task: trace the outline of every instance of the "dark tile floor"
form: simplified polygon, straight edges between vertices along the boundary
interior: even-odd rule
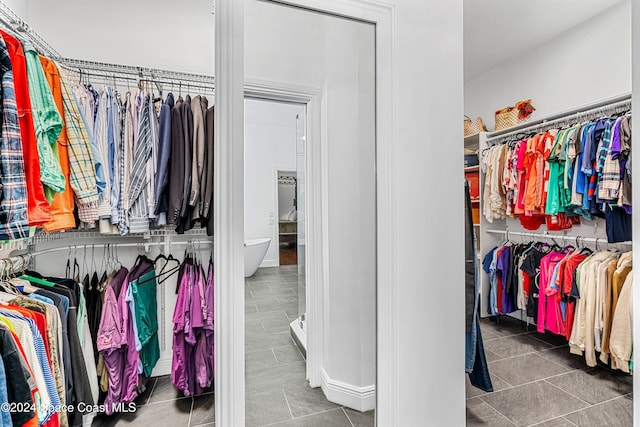
[[[571,427],[575,426],[594,427],[611,426],[624,427],[633,425],[632,377],[602,365],[592,368],[587,367],[584,358],[570,354],[565,340],[552,334],[538,334],[534,327],[511,317],[502,316],[498,323],[490,319],[481,319],[481,325],[489,369],[495,392],[486,393],[474,387],[467,381],[467,426],[488,426],[492,427],[511,426]]]
[[[245,291],[246,411],[246,427],[274,426],[337,427],[374,427],[374,411],[362,413],[328,402],[319,388],[311,389],[306,380],[306,364],[303,356],[295,345],[289,331],[289,325],[298,315],[298,284],[297,265],[259,269],[253,277],[246,279]]]
[[[169,375],[151,379],[145,392],[136,399],[136,411],[131,413],[121,413],[108,416],[101,415],[96,417],[92,425],[94,427],[133,426],[209,427],[214,425],[214,393],[207,393],[191,398],[185,397],[172,386]]]
[[[289,323],[298,316],[298,287],[297,266],[285,266],[276,268],[263,268],[245,282],[245,313],[246,331],[245,340],[246,362],[246,427],[274,426],[337,427],[374,427],[374,411],[362,413],[328,402],[319,388],[311,389],[306,380],[306,362],[290,335]],[[192,398],[185,398],[171,385],[170,377],[151,378],[146,392],[137,399],[137,408],[135,413],[96,417],[93,427],[134,426],[214,427],[214,394],[210,393]]]

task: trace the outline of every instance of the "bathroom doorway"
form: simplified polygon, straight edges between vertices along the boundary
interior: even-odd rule
[[[277,173],[277,189],[278,211],[278,235],[279,263],[281,266],[290,265],[297,265],[298,258],[297,253],[298,229],[297,177],[296,171],[279,171]]]

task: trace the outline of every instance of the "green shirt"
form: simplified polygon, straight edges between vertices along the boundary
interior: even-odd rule
[[[45,187],[45,195],[50,203],[55,193],[62,193],[65,189],[65,178],[61,169],[57,145],[57,141],[64,123],[57,109],[52,92],[49,86],[37,53],[29,42],[22,42],[26,60],[29,92],[32,108],[32,115],[35,128],[41,172],[41,181]]]

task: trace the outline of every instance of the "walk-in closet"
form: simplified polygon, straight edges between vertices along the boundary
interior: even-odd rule
[[[549,26],[521,43],[507,44],[501,54],[491,48],[494,64],[469,52],[496,36],[488,31],[482,40],[473,40],[480,27],[471,19],[480,6],[465,1],[465,58],[475,58],[465,65],[465,151],[465,175],[473,188],[470,206],[474,248],[475,279],[466,289],[476,289],[474,335],[467,334],[467,425],[633,426],[633,337],[632,126],[631,65],[631,2],[589,2],[577,16],[568,5],[550,5],[565,23],[561,31]],[[547,17],[543,3],[524,8],[514,4],[496,12],[502,32],[514,25],[513,15],[532,28]],[[587,53],[613,42],[614,47],[599,65],[589,62]],[[475,305],[467,304],[468,315]]]
[[[2,352],[0,425],[94,426],[119,425],[123,423],[196,426],[214,422],[214,261],[213,257],[214,181],[214,101],[212,16],[208,4],[200,5],[200,19],[193,26],[204,31],[203,43],[210,51],[190,63],[154,60],[153,46],[137,37],[125,42],[123,27],[139,24],[152,39],[154,24],[137,21],[137,6],[124,4],[112,18],[107,18],[119,5],[74,12],[74,36],[52,23],[72,5],[64,2],[1,2],[0,9],[3,126],[0,147],[2,224],[0,234]],[[167,9],[163,19],[179,18]],[[118,26],[107,23],[120,17]]]

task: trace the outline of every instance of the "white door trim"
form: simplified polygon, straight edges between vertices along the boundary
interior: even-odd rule
[[[311,387],[319,387],[322,383],[322,354],[324,334],[324,278],[328,276],[328,264],[325,255],[327,249],[323,242],[327,241],[323,234],[323,219],[327,221],[323,211],[323,200],[327,199],[323,191],[327,186],[322,184],[326,176],[322,169],[322,145],[321,106],[324,102],[322,91],[318,88],[257,79],[247,77],[244,96],[270,100],[306,104],[306,177],[306,193],[305,206],[306,218],[305,225],[306,247],[306,275],[307,289],[306,296],[307,318],[307,377]]]
[[[216,91],[215,102],[214,152],[214,196],[213,211],[214,217],[215,295],[214,314],[215,330],[214,339],[215,375],[214,380],[216,425],[223,427],[245,426],[244,303],[244,157],[244,0],[217,0],[215,14],[215,74]]]
[[[398,280],[396,230],[398,219],[395,187],[396,183],[396,158],[397,142],[395,108],[396,100],[394,96],[395,12],[393,5],[377,0],[263,0],[300,7],[372,23],[376,25],[376,118],[377,240],[377,337],[376,420],[378,426],[399,426],[399,409],[397,377],[398,361],[399,313],[397,291]]]
[[[215,20],[216,133],[215,152],[216,156],[215,233],[216,262],[215,345],[216,368],[215,389],[216,424],[222,427],[244,426],[244,353],[243,198],[243,107],[244,97],[262,94],[269,99],[296,97],[296,93],[284,94],[267,82],[258,92],[255,81],[247,81],[246,92],[244,86],[244,0],[216,0]],[[377,254],[377,421],[379,426],[398,426],[397,352],[398,348],[397,263],[396,226],[397,222],[396,183],[396,125],[393,90],[394,64],[394,7],[376,0],[281,0],[276,2],[373,23],[376,27],[376,106]],[[322,328],[320,324],[313,326],[315,332],[308,343],[311,357],[308,361],[308,373],[311,386],[320,386]],[[308,136],[320,134],[320,96],[308,101]],[[309,257],[326,253],[327,245],[316,247],[310,240],[307,250]],[[326,232],[320,223],[312,226],[307,222],[308,237]],[[314,304],[321,304],[324,294],[312,295],[311,288],[307,298]],[[318,322],[327,308],[308,305],[308,310],[319,309],[314,316]],[[323,177],[315,175],[309,169],[307,178],[321,186]],[[318,278],[327,267],[325,256],[322,267],[308,275]],[[309,203],[309,213],[323,207]],[[321,148],[321,144],[309,144],[307,148]],[[313,330],[310,313],[309,331]],[[307,188],[318,195],[317,189]]]

